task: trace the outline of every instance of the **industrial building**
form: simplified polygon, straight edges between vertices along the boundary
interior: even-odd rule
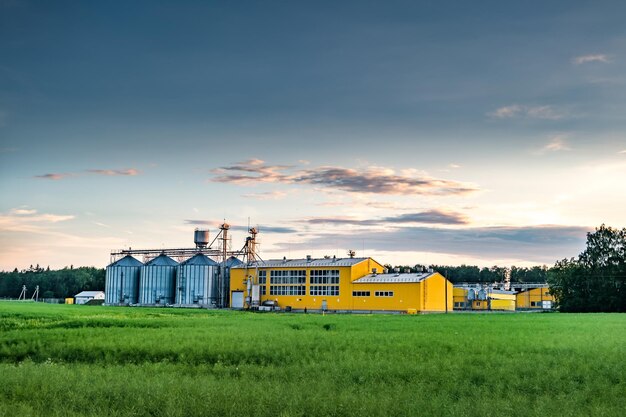
[[[546,284],[539,283],[493,284],[460,283],[455,285],[453,290],[454,310],[473,310],[477,311],[488,310],[503,311],[552,309],[554,298],[549,294],[549,290]]]
[[[374,312],[378,311],[415,313],[422,312],[444,312],[453,308],[452,297],[453,285],[438,273],[431,271],[415,273],[386,272],[384,266],[371,258],[357,258],[352,256],[347,258],[326,257],[321,259],[314,259],[310,257],[303,259],[283,259],[263,261],[259,260],[231,267],[231,308],[261,308],[270,306],[288,310],[307,311],[356,311]]]
[[[105,305],[161,306],[266,310],[358,312],[399,312],[410,313],[443,312],[455,310],[488,310],[511,311],[518,309],[551,309],[554,301],[545,284],[515,284],[513,289],[509,281],[502,284],[486,284],[466,283],[453,286],[445,277],[431,269],[415,272],[395,270],[389,271],[380,263],[369,257],[356,257],[352,250],[346,258],[331,257],[317,258],[263,260],[257,255],[256,228],[250,228],[244,246],[238,251],[229,250],[228,224],[223,223],[216,237],[210,243],[208,230],[198,230],[194,232],[195,247],[167,249],[130,249],[111,252],[111,263],[106,269]],[[211,248],[218,241],[218,248]],[[143,262],[135,257],[142,256]]]
[[[517,309],[524,310],[548,310],[553,308],[554,304],[554,296],[550,294],[549,289],[546,285],[542,287],[532,288],[518,293],[516,296]]]
[[[229,225],[225,223],[220,226],[220,232],[209,245],[209,232],[205,230],[195,230],[194,235],[195,248],[154,249],[130,249],[111,252],[112,263],[106,268],[105,293],[105,305],[167,306],[214,308],[228,307],[229,282],[230,268],[242,262],[236,257],[245,254],[244,248],[238,251],[227,250],[229,242],[228,235]],[[219,248],[211,249],[211,245],[219,240]],[[143,256],[143,262],[139,261],[135,256]],[[255,235],[257,230],[251,229],[251,234]]]
[[[106,294],[102,291],[82,291],[74,296],[75,304],[81,304],[85,304],[91,300],[104,300]],[[73,302],[69,304],[74,304]]]

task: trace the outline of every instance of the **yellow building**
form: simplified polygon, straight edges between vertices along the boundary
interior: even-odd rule
[[[515,292],[511,291],[496,290],[485,288],[454,287],[453,291],[454,309],[459,310],[487,310],[514,311],[516,307],[516,296]]]
[[[255,308],[271,302],[282,309],[344,311],[388,311],[423,312],[452,310],[453,285],[437,272],[413,273],[382,273],[385,267],[371,258],[334,258],[314,259],[288,259],[262,261],[236,266],[231,269],[231,308]]]
[[[541,287],[539,288],[534,288],[518,293],[516,298],[517,308],[520,309],[553,309],[554,297],[549,292],[549,287]]]

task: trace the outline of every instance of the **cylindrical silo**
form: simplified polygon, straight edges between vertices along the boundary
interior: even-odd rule
[[[178,262],[163,254],[162,254],[148,262],[141,268],[139,284],[139,295],[138,299],[140,305],[163,305],[175,303],[175,279],[177,270]]]
[[[197,305],[207,307],[218,306],[218,293],[217,280],[218,264],[203,254],[199,253],[178,265],[176,280],[176,304],[185,305]]]
[[[138,287],[140,270],[143,264],[132,256],[128,255],[106,267],[105,292],[105,304],[112,305],[136,304],[138,300]]]
[[[228,307],[228,303],[230,290],[230,269],[234,266],[240,265],[244,263],[237,258],[232,256],[225,261],[223,261],[218,265],[220,266],[218,274],[218,307]]]

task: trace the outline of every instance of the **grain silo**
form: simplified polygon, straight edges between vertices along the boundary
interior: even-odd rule
[[[219,267],[218,284],[219,300],[219,307],[228,307],[230,288],[230,271],[232,266],[233,267],[244,263],[233,255],[224,261],[220,262]]]
[[[166,305],[175,303],[175,282],[178,263],[167,255],[161,254],[141,267],[139,283],[139,293],[138,302],[142,305]]]
[[[105,292],[105,304],[110,305],[121,305],[136,304],[138,300],[138,290],[140,270],[143,264],[132,256],[128,255],[111,264],[106,269]]]
[[[176,304],[183,305],[196,305],[204,307],[215,307],[219,305],[218,282],[218,264],[202,253],[199,253],[178,265],[176,280]]]

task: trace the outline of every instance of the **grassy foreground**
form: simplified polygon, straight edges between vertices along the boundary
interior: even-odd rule
[[[421,316],[262,314],[222,311],[93,307],[0,302],[0,416],[320,416],[623,416],[626,409],[626,315],[592,314],[458,314]]]

